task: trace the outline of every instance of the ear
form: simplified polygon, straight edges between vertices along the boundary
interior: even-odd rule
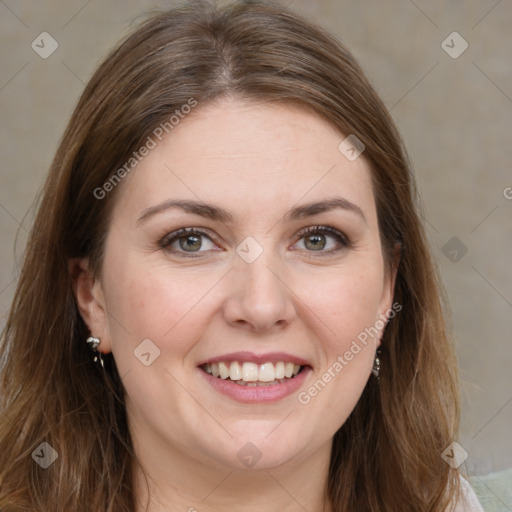
[[[396,311],[393,307],[393,302],[396,279],[400,261],[402,245],[397,242],[394,247],[393,252],[392,259],[385,273],[383,292],[380,304],[380,314],[387,316],[390,311]],[[397,305],[396,312],[400,311],[402,309],[402,305]],[[381,339],[379,339],[377,347],[381,345]],[[382,332],[384,332],[385,326]]]
[[[68,261],[68,267],[72,281],[73,289],[79,311],[82,318],[89,329],[91,336],[100,338],[100,344],[97,350],[103,353],[107,353],[111,351],[111,341],[109,329],[108,315],[104,296],[100,280],[93,275],[87,258],[73,258]]]

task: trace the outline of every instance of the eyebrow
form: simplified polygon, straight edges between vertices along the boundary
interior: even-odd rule
[[[189,200],[177,200],[171,199],[152,207],[145,209],[137,220],[137,224],[143,223],[155,215],[174,208],[182,209],[183,211],[225,223],[231,223],[235,220],[229,211],[219,207],[199,201]],[[333,197],[321,201],[313,202],[298,206],[291,209],[284,217],[285,220],[290,221],[301,219],[337,209],[342,209],[357,214],[366,224],[367,221],[363,211],[360,207],[348,200],[342,197]]]

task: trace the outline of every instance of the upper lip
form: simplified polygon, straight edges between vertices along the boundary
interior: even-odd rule
[[[242,362],[251,362],[259,364],[263,364],[268,362],[275,363],[280,361],[285,362],[292,362],[298,365],[303,366],[310,365],[310,363],[304,359],[288,353],[282,352],[274,352],[261,354],[257,354],[249,351],[240,351],[209,358],[199,363],[198,366],[201,366],[207,363],[226,362],[231,362],[235,361]]]

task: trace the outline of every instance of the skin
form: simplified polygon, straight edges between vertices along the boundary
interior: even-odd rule
[[[176,126],[119,186],[100,276],[91,275],[86,258],[78,263],[80,271],[75,286],[80,311],[92,334],[101,338],[101,352],[112,351],[127,392],[127,414],[137,456],[149,477],[150,498],[139,469],[134,482],[141,512],[149,498],[149,511],[188,510],[288,511],[304,509],[313,512],[330,509],[324,502],[332,438],[356,405],[367,382],[382,332],[369,339],[367,345],[305,406],[298,401],[297,393],[308,389],[349,348],[353,340],[391,308],[394,280],[383,258],[369,168],[363,156],[351,162],[337,149],[344,136],[315,114],[293,106],[249,103],[227,98],[214,106],[199,107]],[[215,391],[201,376],[196,366],[205,359],[240,350],[262,353],[282,350],[309,360],[312,370],[301,388],[278,402],[265,404],[242,404]],[[136,222],[145,210],[170,199],[202,200],[230,211],[234,222],[221,222],[173,208]],[[292,221],[284,219],[292,207],[333,197],[341,196],[359,207],[365,216],[340,208]],[[183,227],[204,228],[210,235],[201,238],[202,247],[189,258],[177,240],[165,250],[159,242],[168,234]],[[351,247],[344,247],[330,234],[316,233],[326,245],[315,249],[299,232],[308,226],[329,225],[351,239]],[[133,354],[143,339],[149,339],[160,349],[160,356],[146,367]],[[254,262],[248,263],[235,252],[238,245],[250,235],[264,250]],[[236,453],[248,442],[254,443],[262,457],[251,469],[243,466]]]

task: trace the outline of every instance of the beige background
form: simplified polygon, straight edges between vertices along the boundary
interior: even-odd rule
[[[512,2],[505,0],[438,1],[403,0],[379,1],[293,0],[291,5],[329,28],[343,40],[358,57],[398,123],[411,155],[424,201],[428,231],[452,307],[458,355],[464,383],[463,394],[464,411],[461,444],[470,453],[465,465],[470,474],[482,475],[512,466],[511,426],[512,422],[512,187],[511,157],[512,153]],[[32,206],[65,126],[86,81],[107,50],[148,9],[172,4],[168,2],[106,0],[30,1],[0,0],[1,40],[0,106],[2,115],[0,146],[1,164],[0,187],[0,310],[2,326],[14,291],[20,258],[33,215]],[[48,59],[42,59],[31,47],[32,40],[45,31],[58,41],[58,48]],[[467,50],[455,60],[446,53],[440,44],[455,30],[470,44]],[[448,37],[447,44],[458,50],[462,41]],[[453,237],[458,237],[453,246],[444,246]]]

